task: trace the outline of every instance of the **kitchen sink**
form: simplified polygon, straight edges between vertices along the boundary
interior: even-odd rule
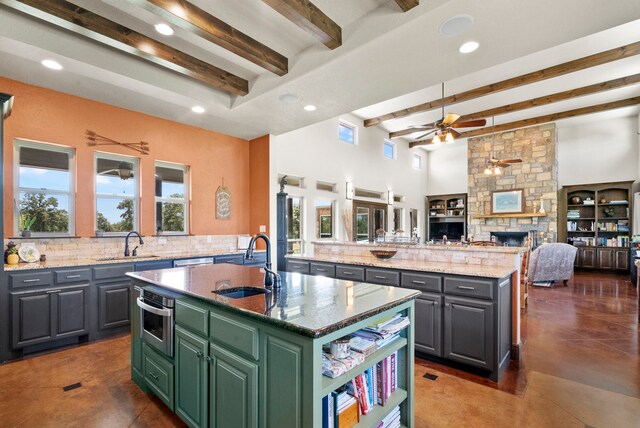
[[[221,290],[213,291],[213,293],[226,297],[236,299],[254,296],[257,295],[264,295],[272,293],[268,289],[253,287],[237,287],[233,288],[225,289]]]
[[[154,255],[137,255],[139,256],[117,257],[111,257],[97,258],[93,260],[98,261],[120,261],[133,260],[151,258],[156,258],[160,256]]]

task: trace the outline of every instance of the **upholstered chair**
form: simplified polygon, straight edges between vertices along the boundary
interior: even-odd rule
[[[536,248],[531,254],[529,262],[529,268],[527,277],[529,283],[548,281],[562,281],[566,287],[568,280],[572,277],[574,269],[574,264],[577,252],[577,247],[563,243],[548,243]]]

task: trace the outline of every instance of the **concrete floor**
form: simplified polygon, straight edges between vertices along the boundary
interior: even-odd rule
[[[445,427],[458,426],[483,427],[640,427],[640,367],[637,295],[627,276],[578,273],[568,287],[532,288],[527,313],[523,320],[524,358],[519,364],[513,361],[499,383],[417,358],[415,369],[415,427]],[[160,401],[141,392],[129,379],[129,338],[125,336],[0,365],[0,427],[165,427],[184,426]],[[83,386],[65,392],[62,388],[78,382]],[[436,381],[423,378],[426,373],[437,375]]]

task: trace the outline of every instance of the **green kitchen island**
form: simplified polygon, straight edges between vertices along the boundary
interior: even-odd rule
[[[276,428],[311,427],[322,428],[322,405],[324,397],[388,356],[397,352],[397,388],[384,406],[375,406],[369,414],[360,417],[357,427],[374,427],[396,407],[400,406],[402,426],[413,427],[414,300],[420,292],[394,287],[282,272],[282,288],[264,294],[263,273],[259,268],[221,264],[128,273],[134,282],[135,297],[132,301],[132,316],[132,379],[143,391],[154,393],[188,425],[196,427],[271,427]],[[322,375],[322,346],[362,328],[387,319],[399,312],[412,321],[397,338],[367,357],[363,363],[334,379]],[[143,290],[175,296],[175,335],[173,356],[167,355],[148,345],[141,333],[144,318],[136,303]]]

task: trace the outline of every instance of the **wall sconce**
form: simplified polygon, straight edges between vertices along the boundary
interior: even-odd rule
[[[392,190],[389,190],[387,193],[387,204],[389,205],[393,205],[394,201],[394,194]]]
[[[347,180],[346,185],[346,199],[348,200],[352,200],[354,197],[354,187],[352,182],[348,182]]]

